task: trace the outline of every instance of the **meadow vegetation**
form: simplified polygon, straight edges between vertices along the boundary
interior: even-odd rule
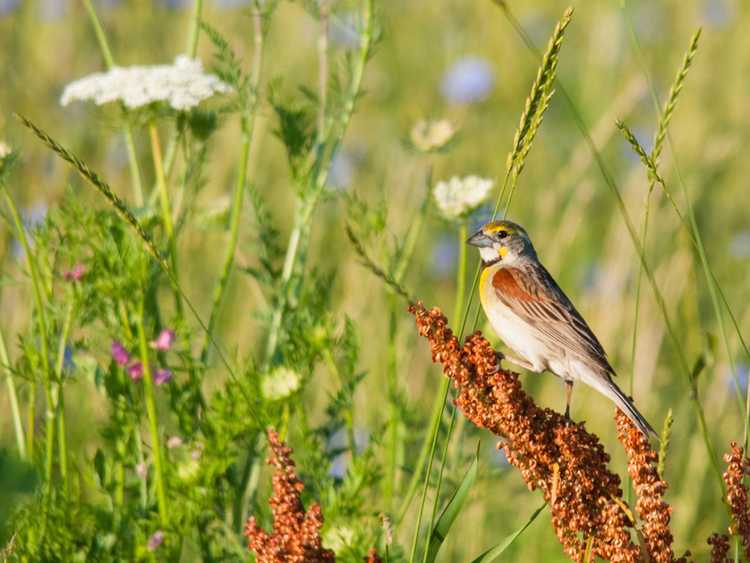
[[[378,0],[69,0],[0,1],[0,260],[3,274],[0,292],[0,550],[4,559],[23,561],[133,560],[452,561],[679,560],[720,561],[750,556],[750,514],[744,481],[750,416],[749,284],[750,230],[744,193],[749,163],[740,153],[747,136],[748,10],[734,0],[645,1],[561,2],[382,2]],[[463,243],[474,228],[493,217],[509,217],[526,227],[543,261],[604,343],[619,380],[662,437],[650,444],[596,391],[576,386],[570,423],[563,418],[563,384],[548,374],[515,374],[499,369],[493,348],[503,351],[476,302],[478,257]]]

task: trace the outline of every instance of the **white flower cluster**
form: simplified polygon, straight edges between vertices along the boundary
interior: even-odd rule
[[[173,65],[115,67],[104,73],[95,73],[75,81],[67,85],[61,97],[60,104],[65,106],[74,101],[92,100],[98,105],[121,100],[126,107],[133,109],[157,102],[166,102],[173,108],[180,111],[188,110],[214,94],[230,92],[231,87],[212,74],[206,74],[200,61],[179,55]]]
[[[487,198],[494,184],[493,180],[472,175],[463,178],[453,177],[447,181],[441,181],[435,186],[433,194],[438,207],[442,214],[449,219],[456,219],[466,216],[480,206]]]
[[[299,389],[301,382],[301,378],[300,374],[289,368],[281,366],[275,369],[264,376],[261,382],[261,393],[265,399],[273,401],[283,399],[289,396]]]
[[[441,149],[452,140],[456,132],[456,127],[449,120],[441,119],[443,120],[432,121],[422,120],[416,123],[412,129],[410,135],[412,143],[417,149],[423,152],[429,152]]]
[[[0,160],[4,159],[6,157],[11,154],[11,149],[9,145],[2,141],[0,141]]]

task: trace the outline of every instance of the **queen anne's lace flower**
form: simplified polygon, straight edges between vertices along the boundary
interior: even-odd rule
[[[133,109],[156,102],[166,102],[173,108],[181,111],[190,109],[215,94],[229,92],[231,87],[212,74],[205,74],[201,62],[180,54],[172,65],[115,67],[107,72],[92,74],[68,84],[61,97],[60,104],[65,106],[74,101],[92,100],[98,105],[120,100],[127,107]]]
[[[453,219],[464,217],[481,205],[487,198],[493,186],[492,180],[472,175],[463,178],[453,177],[447,181],[441,181],[435,186],[433,194],[439,209],[446,218]]]

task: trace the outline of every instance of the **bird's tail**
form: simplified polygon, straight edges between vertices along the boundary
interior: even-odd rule
[[[605,378],[600,376],[591,381],[585,382],[593,386],[613,401],[617,406],[640,430],[646,437],[653,436],[659,438],[656,432],[635,406],[633,402],[617,385],[609,376]]]

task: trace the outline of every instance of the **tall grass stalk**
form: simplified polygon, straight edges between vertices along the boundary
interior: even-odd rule
[[[393,508],[393,494],[397,487],[397,463],[403,445],[399,435],[400,419],[397,341],[400,306],[399,295],[391,286],[386,286],[388,293],[388,305],[389,311],[386,376],[388,391],[388,416],[387,445],[388,457],[384,487],[384,494],[386,498],[386,507]],[[396,262],[393,268],[393,278],[397,285],[401,283],[414,252],[430,203],[430,192],[432,181],[432,167],[430,166],[425,177],[426,194],[418,212],[410,224],[405,237],[404,245],[398,250]],[[401,504],[407,508],[417,487],[428,449],[426,440],[421,449],[407,488],[410,492]]]
[[[4,333],[0,329],[0,361],[6,374],[6,380],[13,424],[19,456],[23,460],[27,460],[26,439],[20,411],[15,383],[7,350]]]
[[[149,349],[145,330],[144,301],[141,297],[136,323],[140,358],[143,368],[143,383],[144,397],[151,441],[151,447],[154,466],[156,495],[159,517],[162,525],[166,526],[169,520],[166,496],[163,461],[163,453],[159,431],[157,410],[155,400],[155,391],[152,371],[149,360]]]
[[[247,175],[249,159],[259,102],[259,90],[263,58],[264,33],[260,9],[257,4],[253,4],[252,12],[254,47],[250,83],[250,95],[248,107],[244,109],[241,118],[241,140],[240,155],[230,214],[229,233],[229,238],[220,274],[213,293],[211,311],[208,323],[208,329],[205,335],[201,349],[201,358],[204,363],[207,359],[209,342],[208,335],[214,333],[228,286],[229,277],[233,268],[239,235],[240,222],[244,198],[244,193],[247,187]]]
[[[132,128],[127,118],[127,111],[124,105],[120,104],[122,113],[124,117],[123,130],[123,134],[125,141],[134,199],[136,206],[140,207],[144,205],[144,200],[142,182],[133,135]],[[115,61],[107,39],[100,21],[96,12],[90,0],[83,0],[84,5],[92,25],[107,69],[110,70],[115,66]]]
[[[696,221],[691,198],[678,161],[671,134],[667,126],[674,110],[677,96],[681,89],[688,71],[696,54],[702,29],[698,29],[693,35],[665,107],[657,134],[660,148],[665,138],[672,154],[676,175],[682,191],[688,213],[686,221],[663,181],[660,184],[682,223],[691,234],[692,242],[696,248],[709,292],[711,302],[732,374],[741,412],[744,411],[743,430],[743,445],[747,448],[748,432],[750,425],[750,386],[748,386],[746,397],[743,399],[735,363],[723,318],[719,295],[720,294],[729,315],[734,319],[734,315],[727,301],[723,296],[723,291],[710,265],[700,231]],[[659,106],[657,93],[644,62],[643,52],[635,29],[626,8],[626,2],[622,1],[622,9],[629,32],[631,42],[642,71],[646,78],[653,103],[658,115]],[[737,334],[750,360],[750,352],[744,344],[739,326],[733,322]],[[655,169],[658,165],[658,153],[653,161]]]
[[[623,218],[627,231],[643,269],[653,293],[672,345],[680,361],[680,368],[690,379],[691,375],[683,349],[677,337],[666,310],[666,306],[660,290],[645,259],[638,235],[628,214],[623,198],[615,181],[608,169],[600,152],[596,146],[592,138],[583,116],[562,82],[557,78],[557,88],[568,106],[575,123],[590,149],[600,173],[615,199],[619,211]],[[702,438],[710,459],[712,470],[718,479],[720,490],[724,491],[724,484],[713,446],[708,433],[702,407],[692,388],[691,391],[691,403],[696,411],[702,433]],[[538,57],[542,57],[528,35],[514,16],[506,2],[496,2],[501,8],[506,18],[532,53]]]
[[[53,390],[58,428],[58,454],[59,458],[58,463],[63,485],[63,490],[66,496],[70,490],[68,471],[68,454],[65,415],[64,384],[64,378],[65,354],[73,317],[74,307],[72,299],[67,306],[58,344],[57,357],[55,365],[55,374],[56,384]]]
[[[440,391],[433,412],[430,446],[427,467],[424,479],[420,503],[411,550],[410,561],[413,561],[416,553],[416,547],[432,472],[432,467],[437,446],[440,423],[450,387],[448,378],[442,378]],[[454,314],[454,318],[462,318],[465,299],[465,282],[467,267],[467,251],[465,242],[468,237],[468,223],[463,219],[457,230],[459,250],[456,272],[456,290]],[[446,461],[444,452],[435,493],[435,499],[429,522],[428,531],[425,542],[424,556],[426,559],[430,538],[430,532],[433,526],[438,501],[444,466]],[[453,409],[445,446],[446,452],[455,421],[455,409]],[[418,461],[416,469],[420,473],[421,465]]]
[[[36,312],[37,335],[39,339],[42,369],[42,385],[44,392],[46,404],[45,415],[45,458],[44,473],[46,488],[46,494],[48,501],[51,493],[53,465],[55,432],[55,411],[52,390],[52,377],[48,344],[48,326],[45,301],[43,297],[43,282],[36,259],[28,239],[26,229],[13,199],[4,183],[0,187],[2,191],[16,231],[16,236],[21,243],[32,283],[34,304]],[[33,456],[33,451],[30,447],[29,452]],[[29,431],[33,434],[33,425]]]

